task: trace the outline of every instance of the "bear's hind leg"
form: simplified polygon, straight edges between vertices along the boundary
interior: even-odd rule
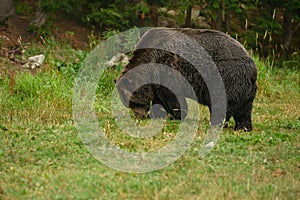
[[[246,102],[243,106],[238,109],[237,110],[233,116],[234,119],[236,124],[234,130],[238,130],[251,131],[252,129],[252,123],[251,118],[252,108],[253,100]]]

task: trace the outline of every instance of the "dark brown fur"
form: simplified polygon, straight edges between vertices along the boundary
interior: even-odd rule
[[[233,117],[236,123],[235,130],[242,129],[246,131],[252,130],[251,114],[253,101],[255,97],[257,88],[256,82],[257,76],[257,69],[254,62],[242,45],[235,40],[221,32],[212,30],[186,29],[171,29],[186,34],[195,39],[209,54],[215,63],[223,80],[226,92],[227,102],[226,121]],[[146,77],[142,75],[137,77],[133,80],[128,80],[122,79],[123,75],[131,69],[146,63],[157,63],[164,64],[180,72],[189,82],[193,87],[196,93],[198,102],[211,108],[210,96],[206,84],[198,71],[189,63],[182,58],[170,52],[158,49],[138,49],[140,44],[152,42],[162,42],[150,36],[150,41],[147,37],[151,32],[151,30],[144,34],[139,43],[123,73],[117,82],[119,93],[123,101],[129,96],[128,90],[130,85]],[[161,117],[168,113],[175,119],[181,119],[185,114],[181,115],[183,111],[187,112],[187,106],[185,100],[182,106],[179,105],[179,101],[174,94],[164,87],[154,84],[150,84],[142,87],[134,92],[129,101],[128,107],[134,111],[138,117],[146,118],[151,106],[150,103],[155,104],[159,104],[163,106],[165,110],[157,110],[151,114],[155,117]],[[156,34],[163,34],[164,30],[171,30],[169,29],[162,29]],[[173,42],[177,42],[175,37]]]

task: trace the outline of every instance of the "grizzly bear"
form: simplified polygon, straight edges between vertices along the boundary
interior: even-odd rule
[[[136,116],[140,118],[154,117],[161,118],[169,114],[171,118],[183,120],[187,116],[188,108],[185,98],[191,98],[185,92],[185,88],[180,88],[180,76],[178,79],[178,89],[181,89],[181,95],[176,95],[171,90],[164,86],[156,83],[151,83],[144,85],[133,91],[132,90],[136,84],[143,79],[147,78],[151,72],[151,67],[153,63],[164,65],[176,70],[189,82],[196,94],[196,101],[201,104],[208,106],[211,113],[212,103],[210,93],[202,74],[188,61],[175,53],[177,51],[169,51],[155,47],[163,43],[165,37],[171,46],[179,43],[176,48],[180,48],[185,45],[185,41],[180,41],[176,34],[171,33],[176,32],[187,35],[196,41],[194,44],[204,49],[213,61],[222,80],[224,85],[226,96],[226,107],[225,126],[227,126],[230,118],[233,117],[235,121],[235,130],[252,131],[252,126],[251,115],[253,102],[256,95],[257,86],[256,82],[257,78],[257,69],[253,60],[241,44],[229,36],[219,31],[206,29],[168,28],[162,28],[158,29],[154,28],[149,30],[143,34],[122,74],[116,81],[118,92],[123,104],[133,110]],[[148,64],[148,71],[130,78],[124,76],[132,69],[144,64]],[[158,74],[159,78],[162,78],[168,74]],[[144,48],[150,43],[151,48]],[[191,50],[188,54],[196,54]],[[175,75],[172,80],[177,79]]]

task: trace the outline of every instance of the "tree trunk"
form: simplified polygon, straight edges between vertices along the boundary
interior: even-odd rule
[[[0,22],[6,20],[6,18],[11,17],[9,16],[14,16],[15,14],[14,0],[0,0]]]
[[[222,31],[223,23],[222,17],[223,19],[222,15],[223,17],[222,9],[220,9],[217,14],[217,16],[215,20],[214,21],[214,26],[213,24],[214,29],[221,31]]]
[[[158,25],[158,10],[156,6],[151,6],[150,11],[150,13],[152,21],[154,27],[157,27]]]
[[[284,30],[282,35],[282,39],[284,46],[286,49],[287,50],[289,49],[291,44],[293,33],[292,22],[292,18],[289,13],[285,12],[284,16],[284,20],[283,29]]]
[[[192,10],[192,6],[189,6],[186,12],[185,22],[184,27],[191,27],[191,20]]]
[[[231,32],[231,18],[230,11],[231,10],[227,9],[225,11],[225,29],[228,34],[232,33]]]

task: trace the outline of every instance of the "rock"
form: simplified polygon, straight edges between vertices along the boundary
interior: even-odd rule
[[[200,16],[200,9],[196,7],[193,7],[192,9],[191,16],[191,20],[194,20]]]
[[[193,27],[206,29],[210,29],[211,27],[208,23],[205,17],[201,16],[200,15],[201,11],[201,7],[199,6],[194,6],[192,9],[191,19],[192,21]]]
[[[171,16],[173,16],[177,15],[176,11],[174,10],[171,10],[167,11],[167,14]]]
[[[114,67],[118,65],[120,63],[124,64],[128,64],[129,60],[129,58],[124,54],[119,54],[117,55],[112,57],[109,61],[104,64],[106,64],[110,67]]]
[[[210,29],[211,27],[207,22],[205,17],[199,16],[193,20],[193,23],[196,28]]]
[[[165,13],[169,10],[167,8],[163,7],[159,8],[158,7],[158,11],[164,13]]]
[[[161,27],[178,27],[178,25],[176,25],[176,20],[172,18],[161,16],[159,16],[158,19],[158,26]]]
[[[38,55],[34,56],[28,58],[28,59],[27,63],[23,65],[23,67],[33,69],[40,67],[43,65],[45,57],[43,54]]]

